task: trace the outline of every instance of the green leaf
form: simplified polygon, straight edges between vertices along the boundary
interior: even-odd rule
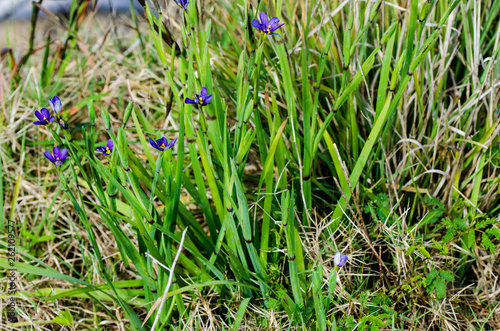
[[[278,145],[278,143],[282,138],[282,133],[288,120],[288,118],[286,118],[283,123],[282,123],[273,140],[269,149],[263,168],[259,183],[259,188],[260,188],[264,180],[267,175],[267,173],[270,169],[274,159],[274,154]]]
[[[430,258],[431,256],[427,250],[426,251],[425,247],[418,247],[418,251],[427,258]]]
[[[500,229],[496,228],[491,228],[486,230],[486,233],[494,235],[497,239],[498,240],[500,240]]]
[[[438,276],[439,272],[436,270],[432,270],[428,275],[426,280],[427,286],[431,285],[436,277]]]
[[[70,326],[73,325],[73,319],[71,314],[68,309],[64,309],[66,310],[59,312],[59,316],[55,317],[53,321],[54,323],[58,323],[58,324]]]
[[[444,298],[446,295],[446,286],[445,282],[443,278],[438,277],[437,279],[436,277],[435,284],[436,296],[439,298]]]
[[[47,277],[52,278],[64,280],[71,282],[77,283],[88,286],[93,286],[93,285],[79,279],[63,274],[59,273],[57,270],[44,268],[33,266],[29,264],[23,263],[18,263],[18,261],[15,265],[15,269],[20,273],[25,273]],[[0,258],[0,267],[7,269],[11,268],[9,265],[8,259],[4,258]]]
[[[467,238],[467,245],[469,249],[472,249],[474,247],[475,241],[475,231],[472,229],[468,231]]]
[[[413,252],[417,247],[415,245],[411,245],[411,246],[407,248],[406,255],[408,256],[412,254]]]
[[[482,243],[484,247],[484,249],[489,250],[492,254],[496,253],[496,247],[491,241],[486,233],[483,233],[482,236]]]
[[[449,272],[451,271],[445,270],[441,270],[439,275],[449,282],[453,282],[455,278],[453,274],[453,273]]]
[[[238,329],[243,319],[245,312],[246,314],[246,309],[249,303],[251,298],[246,298],[241,302],[233,325],[231,329],[233,331],[239,330]]]

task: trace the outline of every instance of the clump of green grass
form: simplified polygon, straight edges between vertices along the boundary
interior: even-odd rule
[[[112,27],[99,34],[96,44],[83,38],[81,11],[75,2],[62,47],[56,53],[48,42],[43,54],[31,45],[23,65],[4,67],[1,90],[3,94],[2,153],[3,192],[9,217],[20,220],[18,269],[21,273],[17,327],[66,325],[75,329],[341,329],[490,329],[499,328],[496,283],[500,242],[497,175],[499,146],[498,80],[499,4],[494,1],[409,1],[405,4],[354,1],[308,3],[272,0],[267,2],[211,3],[191,2],[185,10],[144,2],[146,23],[133,16],[127,38],[110,37]],[[71,128],[34,128],[30,123],[33,108],[47,107],[45,100],[57,93],[65,104],[61,117]],[[265,37],[251,25],[261,11],[286,23],[277,31],[281,36]],[[58,168],[49,167],[41,154],[55,144],[67,146],[71,159]],[[162,136],[179,139],[173,149],[160,153],[150,147],[148,139]],[[205,87],[213,97],[209,105],[197,108],[184,103]],[[97,157],[93,150],[112,138],[115,148],[108,158]],[[350,257],[344,267],[335,266],[334,256],[338,251]]]

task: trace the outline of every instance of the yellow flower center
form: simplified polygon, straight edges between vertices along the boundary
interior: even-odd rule
[[[161,148],[164,149],[165,148],[165,144],[160,145]]]
[[[60,160],[57,156],[56,160],[59,161]]]
[[[199,97],[199,103],[202,104],[203,104],[203,98],[201,97]]]
[[[106,147],[106,153],[109,154],[111,153],[110,149],[108,148],[110,147]]]
[[[47,121],[46,117],[42,118],[45,120],[43,121]]]

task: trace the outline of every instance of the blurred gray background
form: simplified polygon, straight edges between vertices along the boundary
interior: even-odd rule
[[[0,0],[0,21],[4,21],[13,19],[18,20],[28,20],[31,18],[32,8],[32,0]],[[98,0],[96,6],[99,12],[105,13],[116,12],[118,13],[123,12],[128,12],[130,9],[130,0]],[[72,0],[44,0],[41,5],[52,13],[63,15],[68,12],[71,6]],[[137,0],[132,0],[134,8],[142,13],[143,10]],[[40,12],[41,17],[46,16],[43,12]]]
[[[33,0],[0,0],[0,50],[6,48],[12,48],[17,55],[23,55],[28,45],[30,33],[31,21],[33,6]],[[130,16],[131,8],[130,0],[90,0],[87,10],[87,28],[90,23],[94,28],[106,31],[110,25],[114,26],[113,30],[116,34],[118,28],[131,24]],[[37,23],[36,34],[36,48],[47,39],[47,32],[64,32],[59,23],[53,17],[49,17],[43,10],[40,10]],[[72,0],[43,0],[41,6],[50,13],[59,17],[64,22],[68,21]],[[165,12],[178,10],[174,0],[155,0]],[[139,20],[143,22],[144,10],[137,0],[132,0],[132,4]],[[155,6],[151,0],[146,0],[150,5],[154,13]],[[91,6],[96,2],[95,11]]]

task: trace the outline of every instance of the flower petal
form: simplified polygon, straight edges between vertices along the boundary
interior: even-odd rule
[[[35,125],[46,125],[46,123],[41,121],[36,121],[32,123]]]
[[[276,31],[278,29],[285,24],[283,23],[274,27],[271,27],[270,30],[272,32]]]
[[[60,100],[57,95],[50,99],[48,100],[55,113],[59,114],[62,108],[62,104]]]
[[[273,18],[269,20],[268,25],[269,26],[270,26],[269,30],[273,29],[273,27],[277,25],[278,23],[279,25],[280,19],[276,17],[273,17]]]
[[[52,163],[56,162],[55,161],[55,160],[51,153],[47,151],[45,153],[44,151],[44,156]]]
[[[258,20],[257,19],[253,19],[252,22],[252,26],[262,31],[263,30],[262,26]]]
[[[105,149],[102,147],[96,147],[95,150],[95,152],[100,153],[104,153]]]
[[[212,99],[213,95],[211,94],[207,96],[204,100],[204,105],[205,105],[209,104],[211,99]]]
[[[156,142],[150,137],[149,136],[149,141],[151,146],[156,149],[160,149],[159,148]]]
[[[60,157],[60,150],[58,146],[54,146],[53,151],[53,155],[55,160],[56,159]]]
[[[59,157],[61,162],[64,162],[66,160],[67,156],[67,150],[66,148],[62,148],[60,151],[60,155]]]
[[[268,23],[268,17],[267,13],[263,12],[262,11],[259,15],[261,22],[261,23],[263,27],[267,27]]]
[[[156,141],[159,147],[161,147],[161,145],[167,146],[168,144],[168,138],[164,135],[163,134],[162,138],[161,138]]]
[[[197,104],[197,102],[189,98],[186,98],[185,100],[185,104]]]
[[[48,122],[52,122],[55,118],[53,115],[48,118]]]
[[[343,255],[339,252],[337,252],[334,257],[334,262],[335,266],[340,267],[341,267],[346,263],[348,256],[344,255]]]
[[[50,113],[48,109],[46,108],[42,108],[40,112],[42,116],[48,119],[50,117]]]
[[[106,146],[108,147],[110,151],[112,151],[114,147],[114,143],[112,139],[109,139]]]
[[[169,142],[165,149],[167,150],[168,149],[172,148],[176,142],[177,142],[178,138],[175,138],[171,140],[170,143]]]
[[[205,99],[206,95],[207,95],[207,91],[206,87],[202,87],[201,91],[199,96],[203,99]]]
[[[43,115],[38,111],[39,110],[35,111],[35,116],[41,121],[43,121]]]
[[[342,256],[341,259],[341,265],[338,266],[344,266],[347,261],[348,257],[349,256]]]

